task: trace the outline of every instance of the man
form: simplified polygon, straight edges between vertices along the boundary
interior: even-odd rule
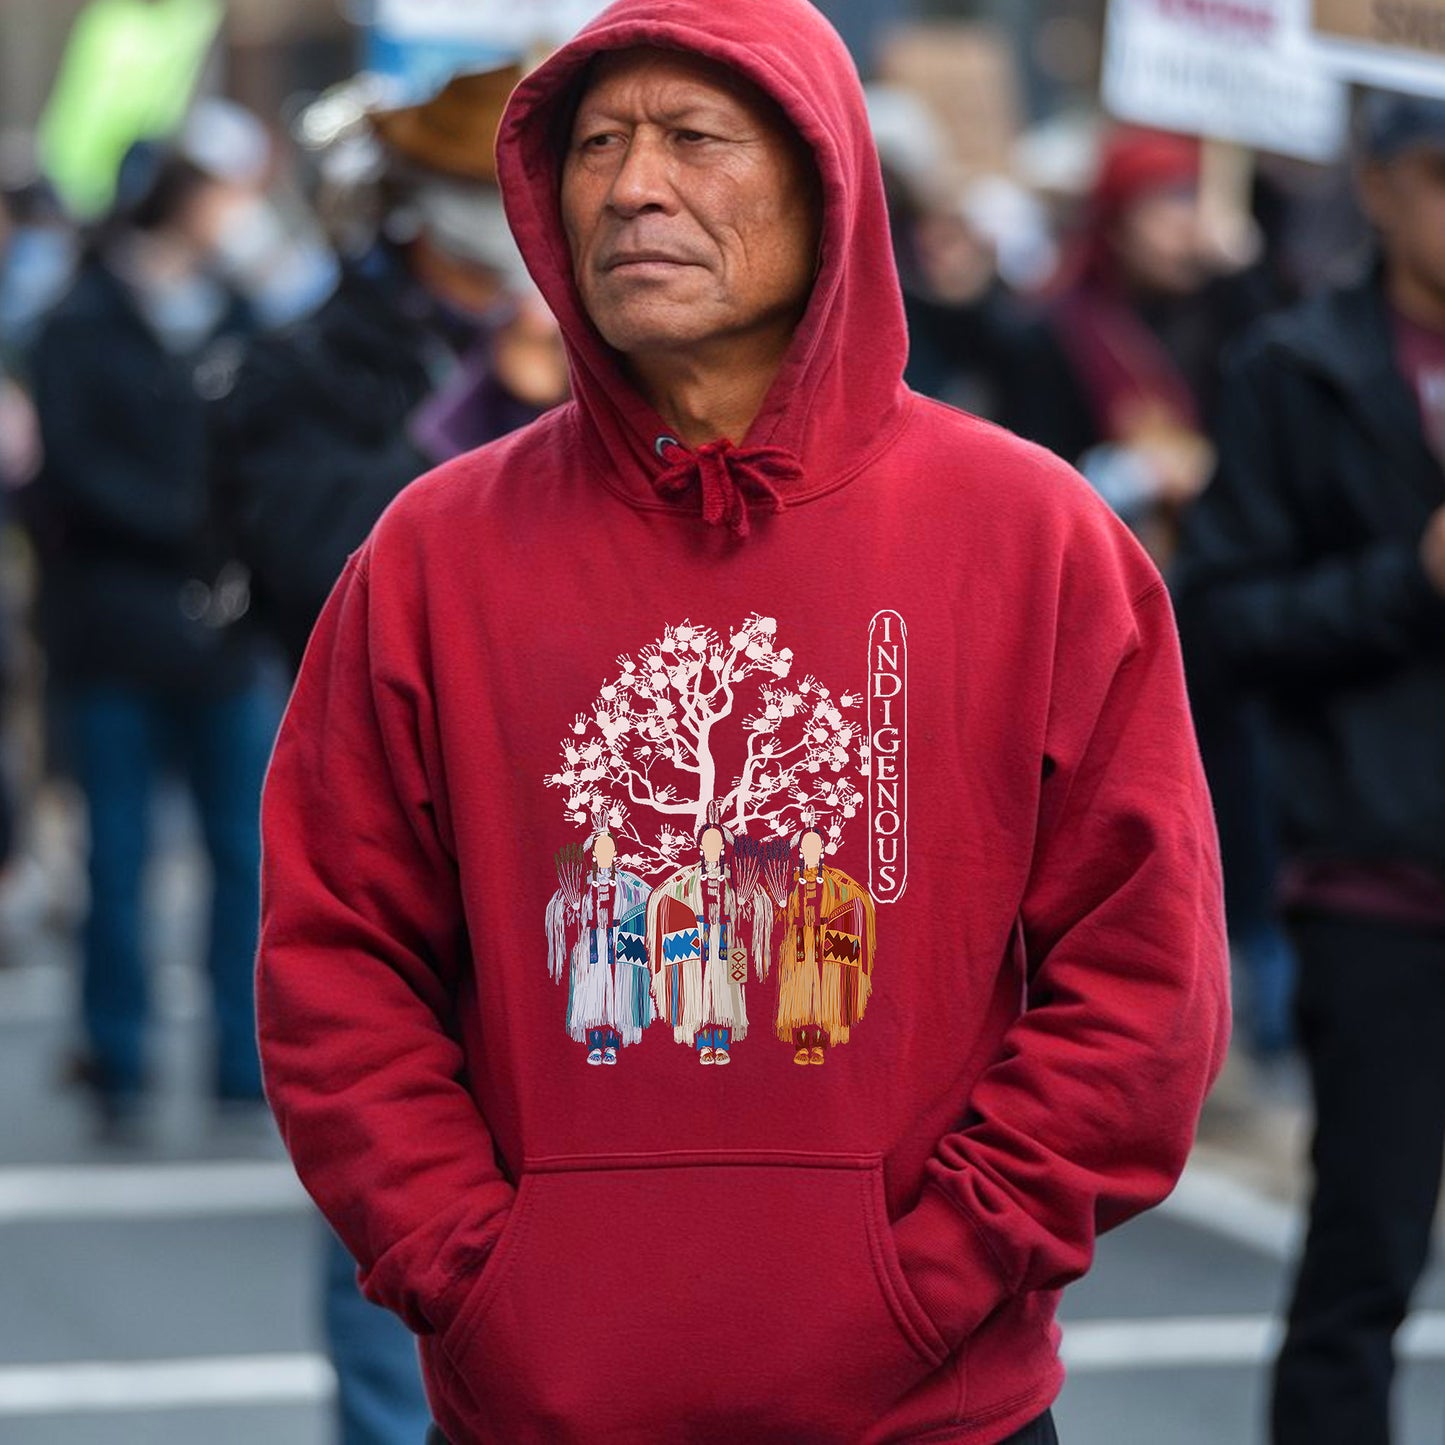
[[[1298,1021],[1315,1097],[1315,1191],[1307,1240],[1275,1380],[1273,1432],[1278,1444],[1387,1441],[1392,1342],[1428,1253],[1445,1141],[1445,870],[1445,440],[1445,103],[1376,94],[1363,107],[1361,195],[1380,238],[1380,263],[1361,284],[1320,298],[1265,325],[1240,352],[1223,402],[1220,471],[1190,522],[1183,575],[1187,609],[1240,680],[1263,693],[1271,711],[1288,861],[1283,890],[1300,962]]]
[[[1183,1163],[1226,1033],[1226,976],[1216,851],[1165,592],[1140,548],[1066,466],[980,422],[913,397],[901,384],[906,343],[879,176],[857,80],[835,33],[804,0],[622,0],[520,84],[499,135],[499,171],[513,231],[571,349],[575,400],[514,437],[446,467],[404,492],[348,567],[314,634],[269,781],[260,989],[268,1086],[300,1173],[361,1260],[365,1289],[417,1329],[436,1422],[455,1445],[584,1441],[1048,1441],[1061,1374],[1052,1324],[1058,1288],[1087,1269],[1096,1234],[1166,1194]],[[559,1027],[536,922],[555,886],[551,839],[601,799],[647,882],[672,874],[716,802],[729,831],[782,840],[823,819],[830,859],[868,882],[890,971],[840,1069],[797,1070],[787,1050],[757,1050],[725,1069],[688,1066],[661,1029],[645,1034],[625,1069],[589,1070]]]

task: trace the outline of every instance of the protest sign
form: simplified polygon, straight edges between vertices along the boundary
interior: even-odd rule
[[[1107,108],[1122,120],[1239,144],[1314,161],[1329,161],[1342,150],[1347,130],[1346,88],[1324,68],[1308,38],[1306,0],[1110,0],[1106,30],[1103,94]]]

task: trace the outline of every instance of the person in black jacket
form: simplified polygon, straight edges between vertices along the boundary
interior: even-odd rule
[[[1221,402],[1219,473],[1188,520],[1179,573],[1183,623],[1202,630],[1234,677],[1266,698],[1278,765],[1286,864],[1282,891],[1301,965],[1297,1017],[1314,1093],[1316,1194],[1275,1378],[1272,1414],[1275,1445],[1373,1445],[1387,1441],[1393,1338],[1427,1256],[1445,1146],[1445,462],[1445,102],[1372,95],[1363,110],[1362,196],[1381,239],[1381,262],[1362,284],[1321,297],[1264,325],[1240,349]]]
[[[78,1075],[90,1088],[105,1130],[131,1129],[146,1083],[147,984],[140,920],[151,783],[163,763],[181,762],[195,797],[214,877],[208,961],[215,1009],[213,1091],[220,1104],[256,1107],[263,1098],[254,1034],[252,967],[257,929],[260,789],[278,712],[255,635],[246,624],[246,579],[210,533],[204,409],[196,372],[205,347],[246,327],[245,312],[208,264],[232,194],[228,185],[179,153],[146,146],[132,153],[123,172],[124,208],[94,241],[72,286],[37,336],[31,374],[45,457],[29,503],[41,561],[39,628],[75,774],[89,805],[91,907],[83,938],[82,1020],[86,1044]]]
[[[382,223],[363,253],[346,259],[337,292],[316,313],[290,328],[254,339],[210,414],[214,482],[234,545],[251,569],[258,614],[298,666],[313,624],[345,561],[400,489],[432,465],[526,423],[566,395],[565,361],[554,321],[518,289],[522,266],[502,213],[492,154],[497,118],[521,71],[510,67],[456,76],[437,96],[419,106],[373,115],[368,123],[383,164]]]
[[[349,553],[404,484],[425,469],[425,461],[404,424],[433,386],[429,368],[434,355],[450,357],[471,343],[474,331],[462,321],[441,314],[389,247],[379,247],[361,262],[346,265],[336,292],[315,315],[249,346],[232,385],[218,398],[211,415],[214,484],[235,544],[252,569],[258,615],[283,644],[294,671],[318,612]]]

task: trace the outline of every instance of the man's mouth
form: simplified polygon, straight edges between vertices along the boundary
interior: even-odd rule
[[[602,269],[609,272],[625,268],[657,265],[670,266],[683,266],[695,264],[687,258],[676,254],[649,250],[617,253],[607,258],[603,265]]]

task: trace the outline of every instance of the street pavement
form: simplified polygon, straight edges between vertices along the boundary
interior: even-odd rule
[[[162,853],[151,875],[151,943],[160,1009],[158,1097],[145,1144],[126,1153],[92,1143],[81,1102],[57,1084],[73,1005],[75,959],[69,938],[38,926],[10,933],[0,974],[0,1443],[32,1445],[331,1445],[334,1381],[319,1336],[320,1227],[269,1130],[252,1119],[218,1128],[199,1099],[204,984],[195,965],[205,884],[186,810],[172,797],[160,808]],[[1066,1294],[1065,1347],[1071,1377],[1056,1411],[1063,1445],[1247,1445],[1263,1441],[1265,1370],[1298,1226],[1304,1124],[1297,1079],[1258,1077],[1235,1059],[1205,1117],[1199,1148],[1179,1190],[1166,1206],[1101,1240],[1094,1270]],[[1396,1445],[1439,1445],[1445,1413],[1445,1277],[1430,1276],[1403,1344]]]

